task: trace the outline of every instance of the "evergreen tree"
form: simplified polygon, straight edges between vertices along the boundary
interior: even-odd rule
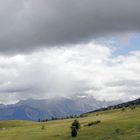
[[[72,122],[72,127],[75,127],[78,131],[80,128],[80,124],[78,120],[74,120],[73,124]]]
[[[80,124],[78,120],[74,120],[73,124],[72,122],[71,131],[71,135],[72,137],[76,137],[79,129],[80,129]]]

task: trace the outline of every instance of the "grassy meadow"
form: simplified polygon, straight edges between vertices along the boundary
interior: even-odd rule
[[[35,122],[29,121],[0,121],[0,140],[140,140],[140,108],[138,107],[134,109],[127,108],[123,111],[120,109],[113,110],[94,113],[90,113],[87,117],[82,118],[78,118],[79,121],[81,125],[81,129],[79,130],[78,135],[76,138],[71,138],[71,131],[70,126],[74,119],[58,120],[54,121],[50,121],[42,123]],[[86,126],[88,123],[93,122],[98,120],[102,121],[101,122],[101,123],[90,126]]]

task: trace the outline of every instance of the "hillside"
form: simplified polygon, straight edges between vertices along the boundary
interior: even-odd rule
[[[101,108],[87,113],[90,113],[102,111],[113,109],[117,109],[127,107],[134,107],[140,105],[140,98],[130,101],[122,103],[116,105],[112,105],[107,107]]]
[[[89,113],[87,117],[82,118],[78,118],[82,126],[78,134],[78,137],[74,139],[76,140],[128,140],[139,140],[140,138],[140,108],[136,107],[135,109],[127,108],[124,109],[126,110],[118,109],[107,111],[102,111],[95,113]],[[64,120],[51,121],[44,123],[40,123],[29,121],[1,121],[0,124],[0,140],[46,140],[72,140],[73,138],[70,137],[70,126],[73,120],[74,119],[68,119]],[[97,121],[98,120],[102,121],[101,122],[101,123],[91,126],[84,126],[91,122]],[[41,130],[42,126],[46,126],[44,130]]]

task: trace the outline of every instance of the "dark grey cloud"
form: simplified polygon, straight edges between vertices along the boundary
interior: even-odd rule
[[[109,0],[62,0],[5,0],[1,0],[0,3],[0,52],[3,53],[7,52],[22,53],[37,49],[40,47],[49,46],[56,46],[84,42],[97,37],[117,33],[121,33],[135,31],[140,31],[140,20],[139,16],[140,12],[140,0],[115,0],[117,1]]]

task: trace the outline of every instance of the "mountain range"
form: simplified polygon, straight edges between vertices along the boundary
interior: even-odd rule
[[[108,101],[102,101],[96,100],[93,96],[89,95],[73,95],[75,96],[67,97],[58,97],[46,99],[42,99],[40,100],[34,99],[22,100],[15,104],[7,105],[0,104],[0,120],[31,120],[36,121],[39,119],[50,119],[53,117],[57,118],[61,118],[74,115],[78,115],[84,113],[95,110],[112,105],[120,103],[122,101],[112,101],[106,102]]]

